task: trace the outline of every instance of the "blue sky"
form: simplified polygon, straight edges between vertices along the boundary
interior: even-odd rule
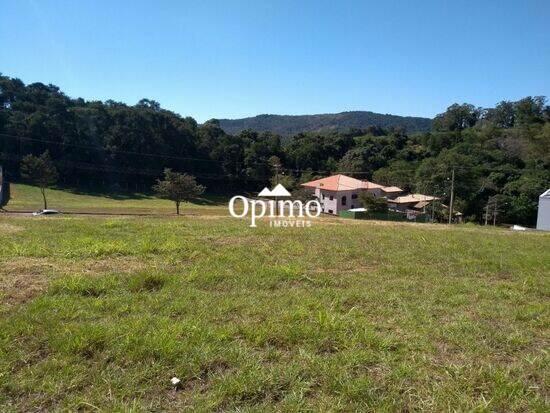
[[[265,113],[288,114],[308,114],[360,110],[432,117],[454,102],[467,102],[482,106],[491,106],[503,99],[513,100],[529,95],[550,95],[550,2],[546,0],[520,1],[297,1],[88,1],[2,0],[0,11],[0,72],[28,83],[39,81],[58,85],[69,96],[104,100],[110,98],[132,104],[145,97],[159,101],[163,107],[202,121],[212,118],[235,118]]]

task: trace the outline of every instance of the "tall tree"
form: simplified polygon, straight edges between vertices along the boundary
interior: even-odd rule
[[[38,186],[39,186],[43,199],[44,209],[47,209],[47,202],[45,190],[57,182],[59,176],[56,167],[51,159],[48,151],[46,151],[38,157],[32,155],[28,155],[23,158],[20,168],[21,176],[25,179]]]
[[[515,116],[518,124],[522,125],[526,125],[534,123],[542,123],[544,120],[546,97],[542,96],[537,96],[533,97],[529,96],[520,100],[515,103]]]
[[[514,126],[515,120],[515,103],[508,101],[502,101],[496,105],[494,109],[488,109],[485,116],[486,119],[492,122],[497,126],[503,128],[510,128]]]
[[[436,116],[434,120],[433,126],[435,130],[444,131],[455,131],[459,132],[466,128],[474,126],[479,118],[481,113],[481,110],[470,104],[465,103],[460,105],[456,103],[447,108],[446,112],[443,113]]]
[[[175,202],[177,215],[180,215],[180,205],[182,201],[188,201],[200,195],[204,192],[205,188],[204,186],[197,184],[195,177],[187,174],[183,174],[175,172],[168,168],[164,169],[164,179],[160,180],[153,186],[153,190],[162,198],[168,199]]]
[[[376,198],[373,194],[369,193],[360,193],[360,200],[364,207],[369,212],[375,213],[386,212],[388,209],[386,199],[382,198]]]

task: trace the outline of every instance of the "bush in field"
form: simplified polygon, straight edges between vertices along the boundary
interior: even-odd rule
[[[387,212],[387,206],[386,199],[382,198],[376,198],[373,194],[369,193],[364,193],[360,195],[360,199],[364,207],[370,212]]]

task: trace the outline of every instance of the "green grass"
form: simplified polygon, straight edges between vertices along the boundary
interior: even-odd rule
[[[368,411],[548,411],[549,357],[550,235],[461,226],[368,222],[322,218],[310,228],[269,228],[264,221],[255,230],[243,221],[222,216],[150,217],[110,217],[60,216],[39,218],[0,216],[0,411],[72,410],[131,411]],[[184,382],[180,392],[173,391],[168,380],[175,375]]]
[[[175,204],[168,200],[160,199],[150,195],[142,194],[124,194],[110,195],[80,193],[56,189],[46,189],[48,208],[57,209],[63,212],[111,214],[175,214]],[[39,188],[23,184],[11,184],[11,200],[6,208],[10,211],[25,211],[30,212],[42,209],[43,205],[42,197]],[[206,198],[199,199],[197,204],[183,203],[181,207],[182,214],[219,214],[225,212],[225,199],[210,196]]]

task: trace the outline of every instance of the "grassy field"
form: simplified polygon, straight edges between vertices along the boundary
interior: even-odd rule
[[[0,216],[0,411],[73,410],[96,411],[328,411],[549,411],[549,361],[550,233],[522,233],[477,227],[371,222],[322,218],[310,228],[270,228],[265,221],[250,229],[245,221],[229,218],[222,206],[193,205],[186,208],[209,214],[178,217]],[[136,210],[146,209],[163,200],[131,200]],[[108,208],[114,200],[89,198],[91,205]],[[13,206],[25,208],[18,196],[29,188],[16,187]],[[175,375],[183,381],[182,389],[175,392],[168,381]],[[77,209],[85,200],[73,194],[60,194],[74,200]]]
[[[128,193],[124,194],[110,195],[81,193],[55,189],[50,189],[46,191],[48,202],[48,208],[57,209],[63,212],[109,214],[161,214],[168,215],[175,214],[175,204],[169,200],[160,199],[150,195]],[[43,208],[42,195],[37,187],[21,184],[11,184],[11,200],[6,208],[10,211],[20,211],[33,212]],[[218,197],[201,198],[199,204],[182,204],[182,214],[197,214],[225,214],[226,208],[226,200]]]

